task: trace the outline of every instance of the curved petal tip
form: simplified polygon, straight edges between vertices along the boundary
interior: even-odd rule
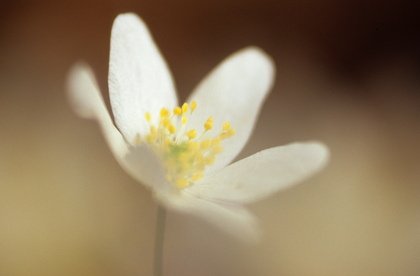
[[[311,152],[314,159],[316,158],[318,162],[318,170],[322,169],[327,165],[330,160],[331,153],[330,152],[329,148],[324,143],[316,141],[309,141],[311,142],[306,142],[308,152]]]
[[[95,109],[98,102],[98,96],[99,90],[93,73],[90,67],[83,61],[79,61],[72,66],[69,72],[67,80],[67,92],[68,98],[75,112],[80,116],[85,118],[94,119],[96,115]]]

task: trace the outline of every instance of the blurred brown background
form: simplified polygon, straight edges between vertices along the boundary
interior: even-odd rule
[[[304,275],[420,275],[420,150],[419,143],[420,33],[418,1],[327,1],[223,0],[203,1],[184,0],[178,1],[149,0],[141,1],[3,1],[0,6],[0,275],[151,275],[156,204],[147,190],[124,173],[111,155],[96,124],[76,117],[67,103],[64,86],[68,69],[76,60],[85,59],[94,68],[105,97],[107,97],[107,71],[110,29],[116,14],[133,10],[145,19],[170,66],[183,100],[203,76],[228,54],[248,45],[258,45],[272,55],[278,68],[276,85],[264,108],[252,139],[241,155],[246,156],[265,148],[300,140],[321,140],[329,145],[332,155],[330,166],[317,176],[296,187],[249,206],[259,219],[265,233],[263,241],[257,246],[245,245],[197,219],[170,212],[168,216],[164,262],[165,275]]]

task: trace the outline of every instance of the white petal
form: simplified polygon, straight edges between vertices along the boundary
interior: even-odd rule
[[[106,139],[106,140],[117,160],[126,171],[136,179],[148,185],[159,183],[162,180],[157,177],[164,175],[160,171],[161,169],[153,154],[145,147],[128,147],[122,135],[114,125],[107,110],[91,69],[82,62],[73,66],[69,74],[68,83],[70,101],[74,109],[80,116],[98,121]]]
[[[205,198],[229,201],[239,203],[249,203],[263,198],[278,191],[289,187],[309,177],[324,167],[328,161],[329,153],[328,149],[325,145],[315,142],[307,143],[295,143],[284,146],[268,149],[236,162],[221,170],[207,177],[192,187],[191,192],[198,196]]]
[[[130,151],[126,154],[121,162],[123,166],[130,175],[134,178],[153,189],[159,189],[166,188],[167,184],[165,178],[165,172],[160,161],[157,157],[155,153],[151,151],[149,147],[144,143],[140,143],[142,144],[130,147]]]
[[[229,121],[235,130],[235,135],[231,138],[227,139],[223,141],[223,152],[216,156],[216,163],[208,168],[208,172],[217,170],[229,164],[241,150],[247,141],[252,131],[262,104],[273,84],[275,67],[271,58],[261,50],[255,47],[249,47],[235,53],[227,58],[210,73],[198,86],[190,97],[189,102],[195,100],[197,103],[197,107],[189,123],[189,127],[196,128],[199,133],[203,129],[203,125],[206,119],[210,117],[214,117],[213,127],[212,131],[215,136],[220,132],[224,122]]]
[[[259,240],[261,233],[254,216],[245,208],[241,205],[233,204],[226,202],[219,202],[206,200],[192,195],[186,190],[181,192],[178,194],[169,194],[160,193],[156,194],[157,199],[160,201],[169,209],[190,214],[203,219],[224,231],[239,239],[249,242],[255,242]]]
[[[115,127],[110,117],[108,110],[107,110],[92,71],[85,63],[77,63],[70,69],[68,80],[68,89],[70,102],[78,115],[85,118],[97,120],[101,127],[107,142],[115,155],[118,156],[123,156],[127,153],[128,149],[124,140],[120,132]]]
[[[147,131],[148,125],[144,118],[146,112],[150,112],[152,116],[158,113],[162,107],[172,108],[177,105],[177,100],[172,78],[164,60],[153,40],[144,22],[135,14],[129,13],[117,16],[114,22],[111,35],[110,63],[109,74],[109,88],[111,104],[115,120],[118,127],[128,141],[132,143],[138,133],[143,134]]]

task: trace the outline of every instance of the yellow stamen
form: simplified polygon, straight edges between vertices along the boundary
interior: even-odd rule
[[[218,138],[211,141],[211,146],[215,146],[220,144],[221,140]]]
[[[168,128],[171,124],[170,120],[168,118],[164,118],[166,119],[163,119],[163,126],[166,128]]]
[[[224,131],[227,131],[230,127],[230,122],[225,122],[222,127],[223,132]]]
[[[213,156],[209,158],[207,162],[210,166],[212,164],[215,162],[215,157]]]
[[[191,184],[185,179],[182,178],[177,180],[176,179],[175,186],[178,188],[184,188],[189,186]]]
[[[210,146],[210,141],[208,140],[203,141],[200,145],[200,148],[203,149],[208,149]]]
[[[188,111],[188,103],[184,103],[182,106],[182,112],[185,113]]]
[[[228,138],[232,137],[235,133],[235,129],[232,128],[230,129],[229,130],[227,133],[228,134]]]
[[[169,111],[165,108],[162,108],[160,112],[160,116],[163,118],[168,116],[169,115]]]
[[[165,179],[176,189],[182,189],[190,186],[204,177],[204,172],[206,168],[214,163],[218,154],[222,152],[223,148],[222,141],[234,135],[234,130],[231,126],[230,122],[225,122],[220,133],[212,137],[205,133],[213,128],[213,117],[209,117],[204,123],[204,130],[199,136],[196,129],[189,129],[189,125],[188,121],[197,107],[197,103],[194,101],[189,104],[185,103],[180,107],[175,107],[172,111],[162,107],[160,111],[158,121],[154,124],[150,113],[145,113],[145,118],[149,125],[149,133],[143,137],[136,135],[133,141],[135,145],[146,143],[161,161],[166,171]]]
[[[194,101],[192,101],[190,105],[191,113],[196,109],[197,105],[198,104]]]
[[[168,129],[171,134],[174,134],[176,131],[176,127],[175,126],[171,124],[172,125],[169,125]]]
[[[182,109],[180,107],[176,107],[173,112],[174,112],[175,115],[180,115],[182,113]]]
[[[186,135],[187,135],[190,140],[195,138],[196,136],[196,131],[195,129],[191,129],[193,130],[188,131]]]
[[[213,117],[209,117],[206,122],[205,121],[204,127],[206,131],[211,130],[213,125]]]
[[[146,121],[150,122],[151,120],[151,114],[150,113],[146,113],[145,116]]]
[[[199,148],[199,144],[196,142],[191,141],[190,143],[189,141],[189,148],[191,151],[195,151]]]
[[[150,134],[155,135],[157,132],[157,128],[155,126],[151,126],[150,129]]]
[[[202,179],[204,176],[202,173],[199,173],[194,175],[189,179],[193,181],[198,181]]]
[[[213,154],[215,155],[221,152],[222,152],[222,147],[218,146],[219,147],[215,147],[212,151]]]

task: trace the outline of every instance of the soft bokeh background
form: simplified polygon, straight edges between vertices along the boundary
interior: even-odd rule
[[[165,275],[311,275],[420,275],[420,172],[419,121],[420,55],[418,1],[346,1],[234,0],[192,1],[127,1],[3,1],[0,8],[0,275],[151,275],[156,204],[146,189],[123,172],[110,153],[96,124],[76,117],[67,103],[64,86],[68,69],[76,60],[85,59],[94,68],[105,97],[107,97],[107,71],[110,29],[115,15],[134,10],[146,20],[170,65],[183,100],[202,77],[228,54],[248,45],[258,45],[272,55],[278,66],[277,82],[264,108],[254,134],[241,157],[254,153],[262,149],[299,140],[321,140],[328,144],[332,152],[331,164],[322,173],[296,187],[249,206],[259,219],[265,233],[263,241],[255,246],[245,245],[197,219],[172,212],[168,214],[164,262]]]

